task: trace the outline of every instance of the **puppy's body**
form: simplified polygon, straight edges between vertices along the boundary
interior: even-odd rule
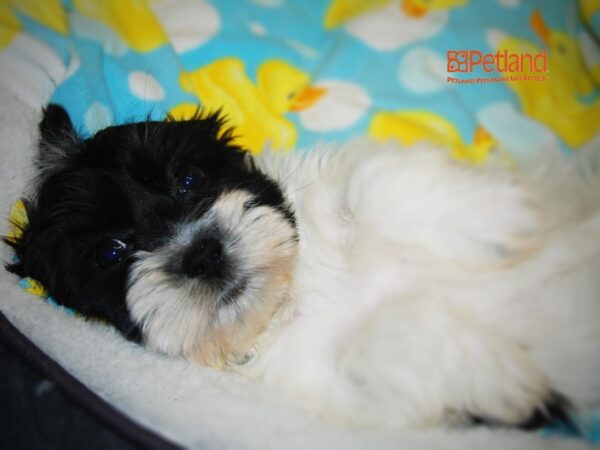
[[[559,393],[577,405],[588,407],[596,403],[600,392],[600,277],[600,191],[596,179],[583,179],[573,166],[548,159],[539,161],[538,173],[523,174],[497,165],[477,169],[456,165],[440,149],[420,148],[406,149],[357,141],[335,153],[328,149],[293,155],[263,154],[258,166],[281,182],[298,218],[299,254],[291,294],[291,310],[284,324],[276,323],[255,357],[240,370],[287,388],[312,407],[352,421],[406,425],[443,423],[471,416],[508,424],[527,423],[534,411],[548,412]]]
[[[357,140],[336,151],[324,148],[288,155],[270,152],[242,162],[240,151],[219,135],[214,119],[197,119],[188,123],[130,125],[110,129],[84,142],[78,139],[61,113],[51,108],[45,122],[61,132],[42,130],[42,174],[37,195],[29,204],[31,223],[16,249],[23,260],[13,270],[40,279],[57,298],[76,308],[112,321],[125,333],[133,326],[148,347],[172,355],[181,355],[207,365],[229,368],[281,389],[306,407],[335,420],[354,423],[412,426],[460,423],[473,418],[509,425],[530,425],[569,406],[581,412],[598,405],[600,400],[600,176],[592,170],[540,159],[536,174],[513,170],[494,164],[473,169],[451,161],[441,149],[398,147]],[[88,218],[101,216],[108,201],[120,204],[120,214],[99,227]],[[87,288],[100,280],[114,283],[101,297]],[[96,251],[58,252],[76,237],[80,247],[88,246]],[[69,187],[60,181],[83,171],[88,177]],[[109,293],[119,315],[105,311]],[[103,183],[112,187],[110,197],[94,188]],[[68,268],[85,270],[85,277],[70,277]],[[43,259],[58,258],[58,272]],[[102,153],[97,149],[109,145],[116,149]],[[592,157],[586,167],[599,167]],[[77,218],[68,220],[67,209]]]

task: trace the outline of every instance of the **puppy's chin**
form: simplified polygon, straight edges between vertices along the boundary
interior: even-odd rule
[[[205,365],[219,368],[243,360],[251,350],[257,338],[267,327],[276,311],[285,303],[291,283],[297,249],[297,240],[294,226],[282,211],[270,206],[252,206],[252,195],[242,189],[222,193],[208,212],[197,221],[178,225],[171,240],[163,246],[151,252],[138,252],[137,259],[130,272],[127,304],[133,320],[141,329],[146,345],[151,348],[170,355],[181,355]],[[196,276],[177,270],[183,254],[193,253],[195,239],[208,233],[217,233],[223,253],[220,264],[227,266],[216,280],[201,274]]]

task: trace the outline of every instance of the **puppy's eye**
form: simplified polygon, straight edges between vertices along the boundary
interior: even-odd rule
[[[187,172],[181,176],[177,180],[177,189],[179,194],[182,195],[187,193],[193,189],[198,183],[198,177],[195,173]]]
[[[243,210],[246,211],[247,211],[259,205],[259,204],[256,198],[254,197],[245,202],[243,205]]]
[[[101,267],[107,267],[123,260],[127,252],[127,244],[119,239],[106,239],[101,241],[96,250],[96,262]]]

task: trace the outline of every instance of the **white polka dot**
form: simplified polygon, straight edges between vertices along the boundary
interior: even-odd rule
[[[265,27],[261,24],[257,22],[250,22],[249,24],[249,28],[252,33],[258,36],[263,36],[267,34],[267,31]]]
[[[256,5],[268,8],[274,8],[281,7],[283,4],[283,0],[250,0]]]
[[[195,48],[207,42],[219,32],[221,24],[219,12],[207,1],[201,0],[171,0],[167,2],[150,2],[150,6],[167,34],[172,45],[176,52],[181,53]]]
[[[486,31],[486,39],[491,48],[495,50],[501,47],[502,42],[510,36],[504,31],[497,29],[491,28]]]
[[[69,64],[66,71],[65,76],[63,81],[67,79],[73,75],[79,70],[81,63],[79,55],[76,50],[74,46],[70,46],[69,50],[70,54],[70,59]]]
[[[553,148],[560,149],[557,137],[549,128],[537,121],[525,115],[509,102],[498,102],[489,105],[477,112],[478,121],[483,124],[486,129],[497,138],[503,147],[507,149],[516,161],[524,163],[534,160],[536,156]]]
[[[401,84],[409,90],[416,93],[431,93],[443,88],[446,84],[446,65],[443,59],[435,52],[427,48],[415,48],[407,53],[400,63],[398,74]]]
[[[141,99],[144,100],[156,101],[164,99],[165,95],[165,91],[158,81],[151,75],[145,72],[139,71],[134,71],[129,74],[128,79],[129,90],[136,96]]]
[[[286,44],[295,50],[303,56],[309,58],[315,58],[319,56],[319,52],[312,48],[297,41],[292,39],[287,39],[289,40],[285,40]]]
[[[314,131],[321,131],[340,130],[351,126],[361,119],[371,105],[371,101],[369,96],[366,91],[357,85],[352,83],[330,80],[324,80],[318,82],[317,87],[324,88],[326,91],[323,97],[317,100],[315,104],[305,110],[299,112],[299,118],[304,128]]]
[[[74,11],[69,17],[71,29],[76,36],[88,39],[93,40],[102,46],[104,51],[108,54],[114,56],[121,56],[127,53],[129,49],[122,39],[108,27],[100,22],[92,20]]]
[[[520,0],[498,0],[498,3],[502,6],[506,7],[507,8],[515,8],[519,6],[520,4]]]
[[[600,64],[600,48],[597,43],[594,39],[588,32],[584,31],[585,32],[580,33],[579,40],[580,47],[585,61],[588,65],[593,67]]]
[[[103,104],[99,102],[94,102],[87,110],[84,116],[84,122],[88,132],[92,134],[100,130],[109,126],[113,123],[113,116],[111,110]]]
[[[429,12],[423,17],[415,18],[404,13],[396,2],[390,2],[389,6],[369,12],[349,21],[345,26],[346,31],[370,47],[380,51],[391,51],[436,35],[444,28],[448,20],[448,12],[444,10],[434,10]]]

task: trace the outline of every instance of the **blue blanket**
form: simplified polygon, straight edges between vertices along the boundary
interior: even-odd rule
[[[257,153],[267,143],[282,149],[311,146],[317,140],[344,140],[355,134],[368,134],[379,139],[396,139],[407,145],[426,139],[449,147],[457,157],[482,162],[497,147],[515,154],[555,145],[569,151],[586,145],[600,129],[600,50],[593,35],[600,22],[598,1],[492,0],[481,2],[462,0],[338,0],[326,1],[256,0],[245,2],[226,0],[211,3],[198,0],[109,0],[15,1],[13,7],[0,14],[14,32],[0,40],[0,50],[23,32],[44,43],[64,66],[51,101],[65,105],[81,132],[87,135],[109,124],[150,117],[161,118],[168,112],[178,118],[191,113],[200,103],[207,109],[222,109],[236,128],[239,142]],[[508,56],[538,55],[546,48],[544,70],[532,73],[531,67],[508,67]],[[486,56],[499,54],[493,65],[485,64]]]

